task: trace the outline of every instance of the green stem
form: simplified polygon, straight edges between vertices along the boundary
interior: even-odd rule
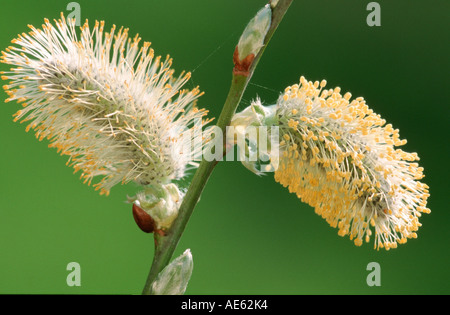
[[[172,256],[204,188],[214,168],[218,161],[207,161],[203,159],[192,180],[188,190],[179,209],[179,214],[166,236],[156,238],[158,244],[150,271],[144,288],[142,294],[152,294],[151,285],[159,273],[169,262]],[[225,133],[226,128],[230,123],[256,67],[269,41],[282,19],[293,0],[279,0],[277,5],[273,8],[271,25],[265,38],[263,47],[253,61],[252,65],[250,66],[248,75],[233,74],[231,86],[226,100],[216,125]]]

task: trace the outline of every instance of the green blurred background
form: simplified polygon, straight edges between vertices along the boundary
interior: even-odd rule
[[[366,23],[368,1],[340,0],[296,0],[275,34],[256,71],[239,109],[245,108],[258,94],[265,103],[274,103],[281,91],[304,75],[310,80],[327,79],[329,87],[338,86],[355,96],[364,96],[371,108],[400,130],[401,137],[409,140],[404,150],[418,153],[426,175],[424,180],[430,187],[429,207],[433,213],[422,217],[419,238],[388,252],[374,251],[372,243],[357,248],[348,238],[343,238],[310,208],[273,180],[273,174],[258,178],[236,162],[221,162],[215,170],[189,223],[177,250],[177,256],[189,247],[193,254],[195,268],[186,294],[450,294],[450,215],[448,203],[448,128],[450,118],[448,97],[450,4],[448,0],[425,1],[401,0],[381,1],[381,27],[369,27]],[[117,294],[140,294],[153,258],[153,238],[139,230],[134,222],[126,196],[135,194],[138,188],[133,184],[113,188],[110,197],[103,197],[79,180],[65,164],[67,160],[23,130],[24,126],[13,122],[11,117],[21,106],[14,103],[3,104],[7,94],[0,92],[0,125],[0,293]],[[108,26],[115,24],[130,27],[130,34],[139,33],[144,40],[150,41],[157,54],[173,56],[175,71],[193,70],[192,85],[199,85],[205,93],[199,104],[210,109],[212,116],[218,116],[229,88],[234,47],[244,27],[265,1],[220,0],[110,1],[80,1],[82,20],[105,20]],[[0,26],[0,49],[6,48],[14,36],[27,30],[26,24],[41,25],[44,18],[57,18],[70,1],[1,1]],[[81,287],[70,287],[66,285],[67,264],[73,261],[81,264]],[[367,264],[374,261],[381,265],[381,287],[370,287],[366,284]],[[9,69],[3,63],[0,70]]]

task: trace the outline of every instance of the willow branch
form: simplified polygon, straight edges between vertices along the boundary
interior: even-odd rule
[[[142,294],[152,294],[151,285],[159,273],[169,262],[184,231],[205,186],[214,168],[218,161],[207,161],[203,159],[193,178],[189,188],[180,207],[178,216],[166,236],[156,236],[158,246],[157,246],[153,262]],[[217,122],[217,126],[226,134],[226,127],[230,124],[231,120],[262,55],[266,47],[291,4],[293,0],[279,0],[272,8],[272,18],[270,26],[264,39],[264,45],[254,58],[250,58],[249,63],[244,66],[244,70],[239,67],[239,62],[235,61],[231,85],[229,92],[221,113]]]

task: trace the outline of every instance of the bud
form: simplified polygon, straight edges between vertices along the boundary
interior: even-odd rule
[[[168,230],[177,216],[180,205],[182,201],[183,195],[175,184],[171,183],[166,185],[156,185],[148,186],[134,197],[129,198],[129,202],[133,202],[133,212],[136,222],[143,231],[148,232],[153,232],[153,230]],[[149,229],[143,227],[149,225],[153,227]],[[150,217],[145,220],[145,213]],[[135,209],[139,209],[139,211],[135,211]],[[145,224],[147,222],[150,224]]]
[[[259,52],[262,47],[271,23],[272,14],[270,5],[267,5],[259,11],[256,15],[248,24],[240,38],[240,39],[236,48],[234,59],[235,65],[235,70],[239,73],[245,74],[248,70],[254,58]]]
[[[263,106],[260,100],[257,100],[248,107],[241,112],[234,115],[232,119],[231,125],[236,126],[256,126],[269,125],[274,123],[275,121],[276,105],[268,106]]]
[[[146,233],[153,233],[155,230],[155,221],[151,218],[149,214],[144,211],[139,205],[139,201],[137,201],[133,203],[132,210],[133,216],[136,223],[141,230]]]
[[[277,169],[278,165],[279,145],[279,133],[277,124],[276,109],[276,105],[268,106],[263,106],[259,99],[241,112],[234,115],[230,124],[234,129],[232,134],[227,134],[227,143],[229,147],[237,145],[239,149],[242,164],[248,169],[257,175],[261,175],[266,172],[272,172]],[[267,161],[271,163],[263,163]]]
[[[155,280],[152,285],[152,291],[154,295],[183,295],[186,290],[189,281],[192,273],[193,267],[193,258],[189,248],[184,253],[173,261],[160,272]]]
[[[279,0],[271,0],[270,3],[270,5],[272,9],[276,7],[278,3]]]

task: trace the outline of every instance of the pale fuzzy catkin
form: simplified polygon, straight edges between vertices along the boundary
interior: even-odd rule
[[[50,141],[49,147],[56,147],[61,154],[69,156],[68,165],[73,166],[76,171],[81,170],[81,178],[90,185],[94,179],[94,186],[103,194],[108,194],[113,185],[134,181],[142,185],[165,184],[183,177],[189,169],[196,166],[195,158],[201,151],[207,134],[201,131],[208,120],[204,119],[208,111],[196,108],[195,103],[202,94],[196,86],[191,90],[182,88],[192,74],[183,72],[175,78],[171,57],[155,57],[148,41],[139,46],[140,39],[138,35],[133,38],[128,38],[128,29],[112,27],[109,32],[104,31],[104,22],[96,22],[91,30],[87,21],[81,28],[79,39],[73,19],[65,19],[61,13],[61,19],[54,21],[54,25],[46,18],[41,30],[30,25],[31,31],[20,35],[12,41],[13,45],[2,52],[1,62],[15,66],[11,70],[2,73],[2,79],[10,82],[3,87],[9,95],[7,102],[15,100],[25,106],[14,115],[15,121],[28,122],[27,130],[34,129],[39,140],[46,138]]]

